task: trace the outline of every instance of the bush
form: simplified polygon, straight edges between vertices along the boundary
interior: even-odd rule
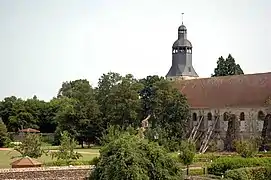
[[[187,166],[187,176],[189,173],[189,164],[190,166],[193,162],[193,160],[195,156],[196,152],[196,148],[194,143],[192,142],[186,141],[182,141],[180,148],[180,152],[179,157],[182,163]]]
[[[44,145],[50,145],[51,147],[54,143],[54,138],[47,135],[43,135],[41,138],[42,143],[46,144]]]
[[[234,146],[236,150],[237,153],[242,157],[246,158],[255,156],[256,152],[257,154],[257,148],[258,150],[257,144],[252,140],[250,141],[238,140],[234,142]]]
[[[96,167],[100,159],[98,158],[100,157],[95,157],[90,161],[90,165],[95,165]]]
[[[271,165],[271,158],[251,158],[233,157],[227,157],[225,158],[219,158],[212,162],[208,167],[208,172],[209,174],[220,175],[224,174],[227,170],[231,170],[245,167],[249,167],[266,166]]]
[[[36,134],[27,133],[24,138],[21,144],[20,144],[13,149],[17,151],[21,154],[22,157],[28,156],[32,158],[36,158],[41,157],[44,152],[42,148],[41,147],[40,135]]]
[[[248,168],[243,168],[226,171],[225,176],[225,178],[232,180],[266,180],[271,179],[271,168],[269,167],[252,167]]]
[[[7,142],[8,136],[7,129],[1,118],[0,119],[0,147],[2,147],[6,145],[6,140]]]
[[[95,169],[91,174],[90,179],[93,180],[124,180],[128,179],[132,180],[137,179],[145,179],[154,180],[158,179],[169,180],[178,180],[182,178],[182,172],[176,161],[171,158],[164,149],[156,143],[150,143],[147,141],[138,137],[138,136],[127,133],[124,133],[119,135],[117,139],[114,139],[103,147],[100,152],[100,156],[99,161]]]
[[[51,153],[52,159],[56,158],[58,162],[60,160],[67,161],[67,163],[74,160],[78,160],[78,159],[83,156],[79,153],[74,151],[74,150],[76,147],[76,141],[72,138],[70,136],[67,131],[64,131],[61,135],[61,143],[59,147],[58,151],[54,152]]]
[[[48,166],[67,166],[71,165],[75,166],[86,165],[95,165],[93,161],[93,160],[88,161],[90,160],[85,161],[87,160],[78,160],[74,161],[76,160],[69,161],[61,160],[56,160],[58,161],[47,162],[43,165]]]

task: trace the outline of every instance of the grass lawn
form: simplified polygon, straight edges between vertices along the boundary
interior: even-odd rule
[[[12,167],[10,165],[11,162],[15,161],[15,159],[11,159],[12,157],[17,156],[20,154],[16,151],[12,151],[6,150],[8,151],[3,150],[1,151],[0,152],[0,168],[8,168]],[[95,157],[99,156],[99,149],[96,148],[92,149],[88,149],[84,148],[86,149],[78,149],[74,150],[82,154],[83,157],[78,160],[91,160]],[[49,162],[56,161],[51,159],[51,156],[49,156],[43,155],[42,157],[38,158],[39,161],[43,163],[45,162]],[[53,148],[51,149],[55,149],[57,148]]]

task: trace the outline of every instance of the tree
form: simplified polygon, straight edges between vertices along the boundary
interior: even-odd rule
[[[144,83],[144,88],[141,92],[143,114],[151,114],[151,118],[149,120],[151,128],[146,131],[147,137],[152,140],[157,141],[162,145],[164,145],[168,150],[173,151],[177,150],[180,144],[180,140],[183,139],[186,133],[187,122],[189,118],[189,108],[186,97],[180,93],[179,90],[174,87],[172,83],[162,78],[155,77],[148,77],[144,80],[140,80]]]
[[[237,75],[244,74],[244,73],[239,64],[236,64],[235,60],[230,53],[226,59],[226,61],[222,56],[218,58],[217,65],[217,66],[214,71],[214,74],[210,75],[213,77],[220,76],[224,76]]]
[[[100,112],[98,104],[95,98],[94,90],[93,89],[87,80],[80,79],[73,81],[69,82],[65,82],[60,89],[58,94],[58,98],[60,102],[60,107],[56,115],[56,118],[58,122],[58,132],[67,131],[74,137],[78,139],[83,148],[83,142],[97,142],[99,137],[101,136],[101,123],[99,117]]]
[[[189,175],[189,164],[190,166],[193,162],[194,157],[196,153],[196,148],[194,143],[189,141],[182,141],[181,144],[180,148],[180,152],[179,157],[182,163],[187,166],[187,175]]]
[[[95,180],[122,180],[129,179],[133,180],[140,179],[157,180],[155,179],[173,180],[182,179],[181,170],[177,164],[177,162],[170,157],[163,148],[156,143],[146,141],[142,139],[135,135],[132,135],[126,132],[124,132],[117,138],[107,144],[101,149],[100,154],[100,158],[98,163],[95,169],[91,174],[90,179]]]
[[[7,128],[6,127],[1,118],[0,116],[0,147],[3,147],[5,144],[8,138]]]
[[[138,127],[140,123],[140,119],[138,118],[140,111],[141,106],[140,105],[139,92],[143,85],[137,81],[133,76],[129,74],[122,78],[119,74],[111,72],[103,75],[99,80],[98,87],[96,90],[96,98],[99,104],[101,112],[101,118],[103,121],[103,128],[106,129],[111,125],[119,125],[122,127],[127,127],[129,126]]]
[[[22,157],[26,157],[27,156],[32,158],[36,158],[41,157],[44,152],[41,146],[41,143],[40,136],[36,134],[28,133],[27,133],[24,138],[22,142],[19,146],[14,148],[14,150],[18,151],[21,155]]]
[[[58,151],[54,152],[51,153],[52,158],[57,158],[57,160],[63,160],[67,163],[68,163],[72,160],[76,160],[83,156],[79,153],[74,151],[74,150],[76,147],[76,142],[73,137],[72,139],[66,130],[61,135],[61,143],[59,148]]]
[[[16,132],[20,129],[25,128],[33,128],[40,129],[41,132],[54,132],[55,127],[56,125],[53,121],[53,117],[49,115],[53,115],[49,112],[50,108],[48,108],[49,104],[51,104],[41,100],[40,100],[35,96],[26,100],[22,100],[22,99],[12,96],[4,99],[0,104],[0,116],[3,120],[7,127],[8,131],[11,131]],[[48,126],[52,129],[44,129],[44,127],[46,127]]]
[[[10,120],[9,122],[11,116],[15,115],[14,108],[13,109],[14,104],[17,100],[18,99],[14,96],[10,96],[12,97],[7,97],[1,102],[0,107],[0,116],[2,119],[8,130],[9,131],[13,131],[16,129],[11,125]]]

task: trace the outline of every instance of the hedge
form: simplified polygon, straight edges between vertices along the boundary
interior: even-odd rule
[[[47,162],[43,165],[48,166],[66,166],[71,165],[75,166],[84,165],[97,165],[97,164],[99,160],[99,158],[97,157],[95,157],[91,160],[87,160],[89,161],[83,160],[78,160],[66,161],[60,160],[49,162]]]
[[[248,168],[242,168],[226,171],[225,176],[226,179],[231,180],[270,180],[271,178],[271,168],[269,167],[252,167]]]
[[[240,169],[238,168],[252,167],[267,166],[271,165],[271,158],[251,158],[233,157],[225,157],[223,158],[219,158],[212,162],[208,167],[208,172],[209,174],[220,175],[224,174],[227,170]]]

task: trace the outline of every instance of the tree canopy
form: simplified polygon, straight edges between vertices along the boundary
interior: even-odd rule
[[[111,72],[102,75],[99,79],[97,87],[92,87],[87,79],[79,79],[72,81],[67,81],[62,83],[56,96],[47,102],[39,99],[37,96],[24,100],[16,96],[7,97],[0,102],[0,116],[7,128],[8,132],[18,132],[20,129],[31,128],[39,129],[42,133],[54,133],[59,141],[62,132],[66,131],[83,146],[84,142],[90,144],[92,143],[97,144],[101,143],[102,134],[109,132],[106,130],[111,126],[118,126],[122,129],[132,128],[136,129],[140,127],[143,119],[150,115],[149,123],[150,127],[145,133],[147,138],[152,141],[158,141],[160,145],[168,146],[168,149],[173,150],[179,145],[179,142],[184,136],[189,113],[189,109],[186,98],[176,89],[172,85],[171,83],[162,77],[156,76],[148,76],[142,79],[136,79],[133,75],[129,74],[122,76],[118,73]]]
[[[102,148],[100,152],[100,156],[99,161],[95,169],[91,174],[91,180],[117,180],[134,179],[151,180],[162,179],[167,180],[182,179],[181,170],[176,161],[172,159],[164,149],[156,143],[147,141],[142,139],[135,135],[134,135],[127,132],[119,134],[115,139],[113,139]]]
[[[217,65],[217,66],[214,70],[214,74],[210,75],[213,77],[220,76],[224,76],[237,75],[244,74],[244,73],[240,65],[236,63],[234,58],[233,58],[231,54],[230,53],[226,59],[225,60],[222,56],[218,58]]]
[[[4,146],[6,142],[8,137],[6,125],[4,124],[1,118],[0,119],[0,147],[3,147]]]

